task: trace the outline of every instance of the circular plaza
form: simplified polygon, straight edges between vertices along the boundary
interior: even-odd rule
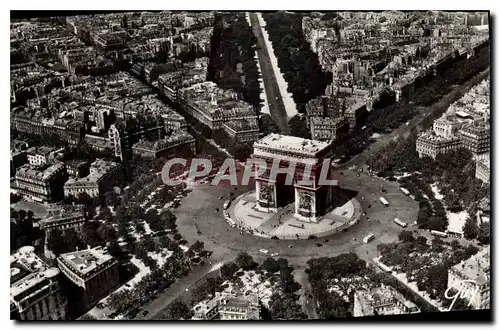
[[[235,198],[224,214],[226,221],[231,225],[239,228],[251,234],[263,237],[291,240],[300,239],[318,238],[327,236],[344,231],[355,224],[360,220],[362,213],[361,205],[356,198],[345,195],[341,195],[337,198],[329,211],[324,215],[314,220],[316,222],[299,219],[295,216],[294,202],[274,211],[267,210],[257,207],[256,196],[255,191],[250,191]]]

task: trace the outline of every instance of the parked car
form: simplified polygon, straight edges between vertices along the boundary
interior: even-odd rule
[[[142,313],[143,316],[145,316],[150,313],[149,312],[148,310],[144,310]]]
[[[317,248],[318,247],[322,247],[323,245],[320,243],[316,243]]]
[[[266,249],[260,249],[259,251],[262,253],[267,254],[269,251]]]

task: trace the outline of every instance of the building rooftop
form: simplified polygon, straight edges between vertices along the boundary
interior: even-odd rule
[[[64,163],[57,163],[47,167],[41,166],[43,167],[26,164],[20,167],[16,172],[16,177],[30,177],[35,178],[41,180],[46,180],[50,179],[53,174],[58,171],[64,168]]]
[[[177,146],[183,143],[191,142],[195,141],[192,135],[184,131],[174,131],[173,134],[160,140],[153,141],[141,140],[134,144],[133,148],[144,149],[155,151],[161,151],[173,147]]]
[[[45,279],[54,277],[59,274],[59,270],[56,268],[51,268],[36,255],[34,247],[28,246],[20,248],[20,249],[10,257],[10,262],[11,266],[10,271],[10,281],[11,285],[10,290],[11,300],[19,301],[24,296],[18,297],[21,293],[31,290],[38,284],[44,281]]]
[[[258,148],[261,147],[274,149],[282,151],[286,150],[287,151],[305,153],[313,155],[329,147],[329,143],[312,140],[291,136],[283,135],[272,133],[255,142],[254,144],[254,148]]]
[[[241,131],[252,130],[258,130],[259,128],[256,120],[248,119],[242,119],[240,120],[231,120],[224,123],[227,127],[237,132]]]
[[[100,250],[96,248],[72,252],[64,254],[61,254],[59,258],[64,261],[65,264],[72,268],[74,272],[81,276],[83,276],[87,274],[101,265],[113,259],[113,257],[107,254],[105,254]]]
[[[56,150],[56,148],[54,148],[46,146],[42,146],[40,147],[32,147],[27,150],[28,153],[33,154],[46,156],[48,154]]]
[[[84,219],[84,209],[83,205],[79,204],[73,205],[56,205],[48,207],[43,219],[39,222],[42,228],[46,225],[51,223],[64,222],[65,220],[79,218]]]
[[[195,313],[192,319],[203,319],[208,312],[218,307],[219,312],[223,311],[232,312],[232,308],[241,308],[243,313],[245,313],[247,319],[260,319],[259,299],[257,294],[253,293],[243,295],[243,294],[228,293],[222,292],[217,292],[215,297],[213,299],[200,302],[192,308]]]
[[[462,133],[470,134],[475,135],[488,135],[489,137],[490,131],[490,127],[487,125],[482,125],[468,124],[464,126],[463,126],[461,130]]]
[[[413,309],[414,310],[418,308],[412,301],[408,300],[400,293],[393,288],[389,286],[383,286],[381,287],[377,287],[370,290],[360,290],[356,291],[356,295],[358,296],[362,310],[364,315],[373,315],[376,308],[389,304],[395,304],[395,300],[396,301],[405,306],[409,310]]]
[[[90,174],[85,177],[81,178],[71,178],[66,182],[64,186],[67,187],[74,185],[87,184],[97,184],[103,177],[116,168],[120,166],[120,163],[106,161],[101,159],[97,159],[97,160],[93,162],[90,166]]]
[[[458,137],[447,138],[445,137],[436,135],[433,131],[428,131],[423,133],[419,136],[417,140],[420,141],[431,142],[433,143],[459,141]]]
[[[316,125],[334,125],[342,122],[346,119],[343,116],[341,117],[336,117],[338,118],[330,117],[312,117],[310,118],[311,124]]]

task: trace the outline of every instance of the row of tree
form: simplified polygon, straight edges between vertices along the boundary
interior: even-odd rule
[[[256,39],[251,28],[247,22],[244,13],[226,13],[216,15],[215,24],[212,37],[210,59],[208,68],[207,79],[216,83],[219,87],[236,91],[242,98],[242,99],[256,108],[260,108],[260,96],[261,90],[258,80],[260,75],[258,69],[255,56]]]
[[[17,211],[11,208],[10,211],[10,252],[12,253],[21,247],[26,245],[33,246],[36,241],[42,236],[42,234],[38,227],[33,226],[34,222],[39,219],[35,219],[33,211],[29,210],[29,211],[22,210]]]
[[[481,224],[477,224],[477,218],[474,216],[469,216],[466,220],[463,227],[463,234],[465,238],[470,239],[477,239],[479,243],[484,244],[490,244],[490,236],[491,230],[489,222],[481,222]]]
[[[298,302],[299,296],[297,292],[301,287],[299,283],[295,282],[292,272],[293,272],[293,267],[289,266],[287,259],[283,258],[276,260],[272,258],[268,258],[261,264],[261,269],[265,270],[267,274],[277,279],[281,290],[273,292],[270,298],[269,305],[269,309],[272,319],[277,320],[300,320],[307,319],[307,315],[302,311],[302,307]]]
[[[366,262],[358,258],[357,254],[351,253],[338,255],[334,257],[324,257],[315,259],[311,259],[307,262],[308,266],[307,270],[309,282],[311,283],[314,297],[318,304],[317,309],[318,316],[322,319],[330,319],[351,317],[351,309],[349,303],[344,300],[339,294],[332,290],[328,290],[331,284],[336,280],[361,274],[366,270]]]
[[[304,113],[306,105],[308,101],[324,94],[326,88],[332,81],[332,74],[329,72],[324,72],[319,62],[317,54],[312,51],[311,47],[305,38],[302,31],[302,14],[298,13],[291,13],[279,11],[272,13],[263,13],[262,16],[266,23],[266,29],[269,34],[269,38],[273,46],[274,52],[278,61],[278,65],[288,85],[288,90],[292,95],[297,107],[298,111]]]
[[[378,245],[377,250],[382,255],[381,262],[389,266],[393,266],[401,272],[406,273],[406,277],[411,281],[415,281],[419,290],[427,292],[431,298],[446,301],[444,294],[448,286],[448,270],[455,265],[477,253],[478,249],[474,245],[462,246],[456,239],[449,244],[436,237],[432,240],[431,245],[427,244],[427,238],[420,236],[415,238],[412,232],[404,230],[398,236],[399,242]]]

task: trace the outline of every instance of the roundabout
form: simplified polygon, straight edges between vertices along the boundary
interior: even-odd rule
[[[234,218],[234,209],[239,209],[244,214],[254,214],[249,204],[238,206],[250,198],[256,186],[252,180],[248,186],[230,187],[212,186],[208,184],[198,184],[192,187],[192,191],[181,201],[179,208],[172,210],[177,217],[177,229],[189,242],[202,241],[206,249],[214,252],[211,258],[212,263],[232,261],[240,252],[246,252],[259,262],[273,254],[287,258],[291,264],[298,267],[305,266],[309,259],[330,256],[352,252],[367,260],[377,256],[376,245],[395,241],[402,228],[393,222],[395,217],[411,224],[418,214],[418,203],[401,192],[397,182],[387,182],[364,173],[358,176],[356,171],[345,170],[337,174],[340,186],[353,204],[359,203],[361,211],[357,222],[348,228],[333,232],[325,231],[316,238],[306,235],[306,239],[271,239],[272,235],[280,232],[280,227],[303,232],[305,229],[295,228],[286,221],[286,212],[291,210],[290,204],[281,210],[282,217],[281,224],[273,228],[273,221],[278,221],[280,212],[272,219],[262,219],[247,217],[245,230],[230,225],[224,217],[223,206],[225,201],[235,197],[227,211]],[[373,233],[376,238],[366,245],[361,241],[368,233]],[[383,195],[389,201],[390,207],[383,206],[378,199]],[[268,227],[268,233],[262,236],[254,230],[264,230]],[[337,209],[341,216],[349,207]],[[294,219],[305,227],[307,223]],[[324,219],[319,221],[320,227]],[[268,253],[260,252],[267,249]],[[381,189],[387,192],[382,194]]]

